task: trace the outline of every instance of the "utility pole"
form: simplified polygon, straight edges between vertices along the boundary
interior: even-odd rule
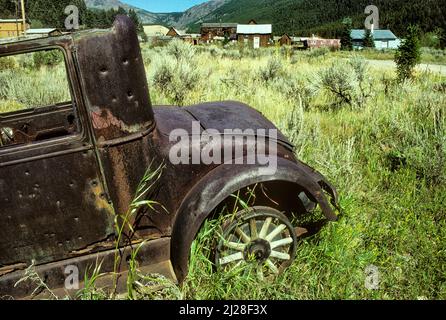
[[[21,4],[22,21],[23,25],[23,31],[25,37],[26,35],[26,28],[25,11],[25,0],[20,0]]]

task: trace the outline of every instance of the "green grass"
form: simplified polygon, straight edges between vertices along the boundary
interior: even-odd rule
[[[327,52],[321,55],[304,52],[286,56],[281,50],[272,49],[246,54],[241,59],[232,57],[214,48],[202,52],[196,61],[213,61],[205,64],[194,62],[201,74],[200,81],[181,103],[190,104],[205,101],[233,99],[250,104],[279,126],[297,145],[299,158],[323,173],[338,189],[343,212],[339,221],[324,228],[319,234],[300,243],[294,265],[273,283],[261,283],[251,278],[232,277],[219,273],[212,273],[206,257],[210,245],[206,237],[192,257],[193,267],[184,287],[184,297],[192,299],[446,299],[446,208],[446,157],[446,96],[441,89],[446,79],[436,74],[418,73],[415,81],[402,84],[395,83],[395,70],[371,68],[366,71],[364,84],[371,87],[371,95],[361,104],[348,105],[335,103],[337,98],[319,86],[318,80],[321,70],[339,64],[339,54]],[[380,274],[379,290],[368,290],[365,286],[365,268],[370,265],[378,266]],[[151,92],[154,104],[176,103],[170,94],[153,85]],[[274,55],[281,65],[276,77],[264,82],[262,75],[269,62]],[[305,99],[305,109],[298,113],[294,129],[290,131],[287,121],[299,104],[296,91]],[[154,63],[146,64],[150,80],[158,67],[158,54],[145,47],[144,51]],[[357,84],[352,84],[354,95]],[[213,229],[206,227],[204,233]]]
[[[171,289],[149,296],[159,298],[218,299],[446,299],[446,78],[433,73],[418,73],[413,81],[400,84],[395,82],[395,69],[367,68],[357,73],[349,63],[351,57],[358,53],[335,53],[324,51],[294,53],[275,48],[256,51],[236,48],[225,49],[214,47],[202,48],[190,57],[189,48],[153,48],[142,46],[153,104],[176,104],[185,105],[214,100],[238,100],[253,106],[279,127],[295,144],[298,157],[325,175],[338,189],[342,211],[339,222],[328,224],[319,234],[300,242],[294,264],[274,282],[259,283],[255,278],[213,272],[207,257],[212,239],[213,223],[207,223],[194,245],[190,273],[180,292]],[[355,98],[350,104],[344,102],[321,80],[333,75],[328,84],[346,79],[344,88]],[[379,290],[370,290],[365,287],[365,269],[370,265],[376,265],[380,273]],[[17,87],[6,92],[2,103],[8,105],[25,102]],[[328,68],[335,68],[336,73],[327,73]],[[0,81],[6,71],[0,71]],[[40,77],[35,70],[33,77]]]

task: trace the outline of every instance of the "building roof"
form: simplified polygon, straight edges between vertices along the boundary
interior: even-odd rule
[[[147,25],[142,28],[144,28],[144,32],[149,36],[160,36],[165,35],[168,33],[169,29],[161,25]]]
[[[271,34],[272,32],[272,25],[270,24],[256,24],[258,25],[250,24],[240,24],[238,25],[237,26],[237,33],[240,34]]]
[[[52,32],[57,31],[57,29],[55,28],[40,28],[38,29],[29,29],[27,30],[27,34],[48,34]]]
[[[8,22],[8,23],[12,22],[16,23],[14,22],[20,22],[24,20],[21,19],[0,19],[0,23],[4,23]]]
[[[373,32],[373,36],[374,40],[394,40],[398,39],[392,31],[388,30],[374,30]],[[353,40],[363,40],[365,36],[365,30],[361,29],[355,29],[351,31],[351,36]]]
[[[202,26],[204,28],[235,28],[237,27],[237,23],[202,23],[201,27]]]
[[[181,30],[174,28],[176,27],[171,27],[171,29],[169,29],[169,31],[172,30],[176,31],[174,32],[176,33],[180,36],[182,36],[186,35],[186,30]]]

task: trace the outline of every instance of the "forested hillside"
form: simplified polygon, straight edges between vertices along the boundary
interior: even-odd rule
[[[112,8],[107,10],[87,8],[84,0],[35,0],[31,1],[26,1],[26,17],[32,28],[47,27],[52,27],[64,29],[64,23],[67,15],[64,11],[68,5],[76,5],[79,10],[80,25],[84,28],[106,28],[111,26],[117,14],[125,14],[129,15],[138,27],[140,33],[143,30],[142,25],[135,10],[131,8],[127,10],[122,7],[116,9]],[[0,0],[0,18],[12,18],[16,17],[17,9],[14,0]]]
[[[285,33],[309,35],[315,33],[330,36],[338,35],[341,27],[341,22],[344,17],[352,17],[355,27],[362,28],[365,17],[364,10],[367,5],[374,4],[380,9],[380,28],[390,27],[398,35],[403,34],[409,24],[418,24],[424,32],[434,31],[438,28],[446,29],[445,13],[446,15],[446,0],[408,1],[404,0],[273,0],[231,0],[218,8],[209,15],[209,20],[227,22],[245,22],[255,18],[258,22],[273,23],[275,35]],[[189,25],[193,29],[197,29],[199,23]]]

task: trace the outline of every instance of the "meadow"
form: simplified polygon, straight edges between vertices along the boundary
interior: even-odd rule
[[[234,299],[446,299],[446,77],[436,73],[418,72],[413,79],[402,83],[396,81],[396,70],[371,67],[361,54],[332,52],[326,50],[294,51],[289,48],[271,48],[252,50],[247,48],[208,46],[192,47],[180,42],[174,42],[165,47],[153,47],[143,43],[142,50],[153,104],[189,105],[205,101],[238,100],[250,105],[264,114],[294,143],[297,157],[322,173],[335,185],[340,195],[340,221],[326,225],[319,234],[302,241],[298,247],[296,259],[292,266],[274,281],[259,282],[255,277],[241,277],[232,273],[214,272],[207,258],[213,227],[212,223],[205,225],[193,247],[190,273],[182,288],[168,285],[141,298]],[[15,66],[0,69],[0,111],[4,112],[11,106],[18,107],[50,98],[52,88],[33,86],[32,95],[24,96],[20,86],[32,86],[33,82],[16,80],[7,75]],[[375,290],[366,289],[366,268],[373,265],[379,270],[379,287]],[[42,66],[39,71],[26,71],[26,77],[44,82],[49,66]]]

